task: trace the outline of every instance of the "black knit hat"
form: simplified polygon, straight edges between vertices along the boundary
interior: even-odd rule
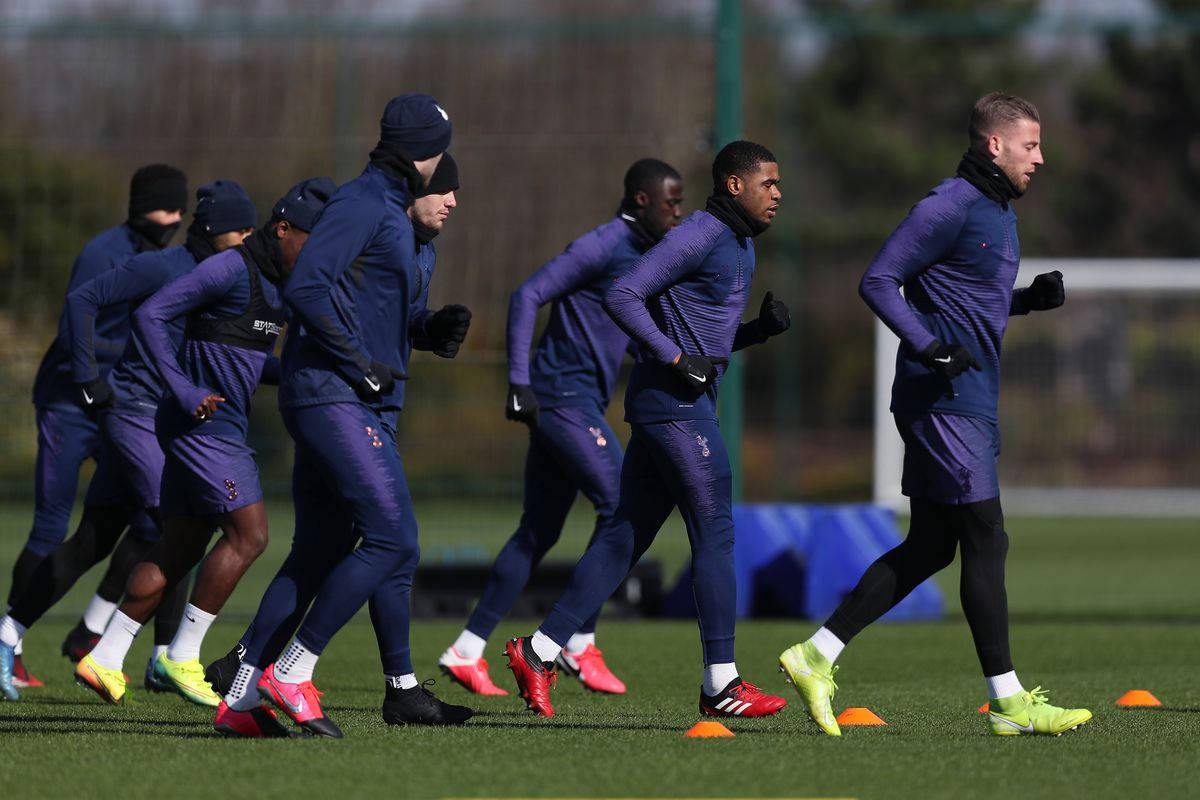
[[[428,184],[421,192],[421,196],[436,194],[445,194],[459,189],[459,180],[457,164],[448,151],[443,154]]]
[[[310,232],[329,199],[338,190],[336,185],[329,177],[314,177],[301,182],[292,187],[273,207],[272,218],[288,221],[291,225],[306,232]]]
[[[400,146],[407,156],[416,162],[434,157],[450,145],[452,128],[447,112],[429,94],[413,92],[400,95],[392,99],[385,108],[381,120],[381,142]]]
[[[172,211],[178,209],[186,212],[188,191],[186,175],[177,168],[163,164],[153,164],[140,167],[131,178],[128,218],[132,219],[151,211],[160,210]]]

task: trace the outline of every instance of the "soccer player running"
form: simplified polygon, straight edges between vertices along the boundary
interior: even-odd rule
[[[1039,274],[1028,288],[1013,291],[1020,255],[1013,201],[1024,194],[1037,167],[1043,163],[1039,115],[1032,103],[1018,97],[993,92],[977,100],[968,120],[969,146],[954,177],[943,181],[916,205],[884,244],[862,278],[859,294],[900,339],[891,407],[905,445],[902,491],[910,498],[911,516],[908,538],[872,564],[849,595],[811,638],[781,653],[780,665],[820,728],[829,735],[841,735],[831,707],[837,656],[856,634],[902,600],[916,586],[952,562],[957,548],[962,554],[960,597],[991,698],[988,722],[996,735],[1060,734],[1092,719],[1089,710],[1060,708],[1049,704],[1041,687],[1025,691],[1014,670],[1010,654],[1004,568],[1008,544],[999,497],[996,465],[1000,447],[997,414],[1001,341],[1010,315],[1058,308],[1065,299],[1061,272]]]
[[[441,339],[431,338],[427,323],[435,312],[426,307],[436,262],[436,250],[432,241],[440,234],[453,209],[457,207],[458,173],[456,161],[445,151],[427,185],[408,208],[414,234],[416,263],[421,272],[421,289],[410,309],[410,345],[402,354],[400,371],[406,371],[411,349],[427,350],[442,358],[456,357],[462,339],[456,334]],[[411,669],[407,629],[412,575],[401,568],[375,591],[368,604],[376,635],[387,688],[394,690],[385,695],[384,717],[386,722],[441,724],[448,720],[438,704],[404,702],[410,693],[398,691],[403,674]],[[249,682],[253,669],[246,670],[236,692],[231,689],[254,634],[253,622],[233,650],[207,667],[205,677],[216,691],[226,696],[225,705],[233,711],[260,715],[258,696],[260,687],[270,697],[266,681]],[[290,594],[293,588],[286,578],[276,582],[265,597],[257,620],[277,630],[273,641],[284,644],[320,586],[306,580],[300,592],[280,603],[280,590]],[[227,724],[223,733],[251,737],[278,735],[275,728]],[[465,319],[465,306],[447,306],[443,316],[456,314]],[[294,609],[282,625],[272,614],[286,609]],[[268,664],[279,651],[278,646],[262,657]],[[346,540],[347,550],[354,545],[352,537]],[[424,700],[424,693],[417,693],[417,700]]]
[[[425,338],[436,348],[462,342],[470,316],[464,307],[448,307],[428,316],[420,337],[412,336],[409,305],[420,294],[423,275],[416,262],[414,232],[406,210],[432,175],[452,136],[447,113],[428,94],[410,93],[391,99],[381,118],[381,139],[362,175],[339,188],[318,221],[285,288],[284,297],[300,327],[288,337],[283,356],[280,404],[285,423],[296,444],[293,480],[296,527],[292,551],[267,590],[252,626],[253,633],[231,691],[231,708],[264,678],[264,690],[295,722],[314,734],[338,737],[342,732],[323,712],[312,678],[319,656],[334,635],[385,582],[404,594],[394,604],[403,611],[393,620],[396,674],[390,677],[384,707],[385,721],[394,709],[398,721],[421,708],[421,715],[459,722],[472,712],[443,704],[417,683],[408,652],[408,589],[419,558],[416,522],[396,441],[395,422],[402,400],[403,368],[410,338]],[[290,635],[296,614],[305,616],[286,652],[271,664],[280,639]],[[315,599],[305,615],[302,602],[315,591]]]
[[[197,205],[185,245],[139,254],[121,267],[103,274],[68,295],[68,315],[72,341],[72,368],[76,381],[84,385],[85,401],[101,411],[102,453],[84,501],[86,513],[96,520],[97,536],[91,564],[111,552],[118,536],[135,512],[144,511],[157,521],[163,454],[155,434],[154,415],[164,390],[163,380],[136,336],[130,337],[124,353],[105,382],[95,381],[94,321],[99,310],[114,304],[127,304],[131,312],[163,285],[191,270],[199,261],[218,250],[240,242],[253,226],[253,205],[241,187],[230,181],[219,181],[197,189]],[[33,624],[70,586],[55,583],[53,595],[26,596],[14,607],[12,617],[26,626]],[[173,637],[179,621],[164,606],[157,615],[155,648],[164,648]],[[148,665],[147,687],[161,688],[152,676],[152,665]],[[181,612],[186,596],[186,586],[180,592],[177,610]]]
[[[205,633],[242,575],[267,544],[267,521],[253,453],[245,443],[251,397],[260,382],[278,383],[278,363],[270,356],[285,321],[278,287],[287,276],[316,216],[336,187],[329,178],[314,178],[294,186],[278,201],[267,224],[238,245],[211,256],[146,300],[135,313],[135,332],[169,389],[159,404],[155,427],[166,457],[162,480],[163,537],[129,577],[125,598],[97,647],[110,660],[122,660],[141,624],[153,614],[165,592],[171,592],[204,559],[179,628],[166,650],[156,655],[154,674],[185,698],[200,705],[219,706],[220,699],[204,680],[198,653]],[[123,674],[90,656],[81,661],[76,672],[105,698],[115,702],[124,694]],[[172,327],[187,320],[180,347],[173,339]],[[204,554],[215,526],[223,532],[206,559]]]
[[[443,671],[470,691],[487,696],[508,694],[491,680],[483,654],[486,642],[528,581],[531,572],[559,538],[569,509],[580,491],[593,503],[597,514],[594,538],[614,523],[623,450],[604,416],[629,338],[609,317],[601,302],[612,281],[681,220],[684,185],[676,169],[657,159],[640,159],[629,168],[624,177],[624,195],[615,217],[573,241],[564,252],[549,261],[513,292],[508,316],[509,389],[505,405],[506,418],[530,425],[530,443],[526,458],[524,507],[519,526],[498,554],[486,587],[464,630],[438,660]],[[560,665],[593,691],[623,694],[626,686],[610,671],[594,641],[599,608],[571,637],[557,659]],[[530,363],[529,350],[539,307],[553,302],[550,319]]]
[[[100,448],[99,423],[83,409],[82,395],[72,378],[69,328],[65,302],[56,335],[40,364],[32,390],[38,429],[34,522],[25,546],[15,561],[7,604],[9,610],[29,587],[38,565],[63,543],[83,461],[97,456]],[[140,167],[131,177],[127,220],[89,240],[76,258],[69,277],[68,293],[100,274],[119,267],[139,252],[161,250],[178,230],[187,202],[186,176],[176,168],[159,163]],[[94,338],[98,381],[103,381],[124,349],[128,333],[128,309],[122,304],[103,309],[96,318]],[[122,545],[75,631],[82,627],[98,636],[119,599],[131,564]],[[95,523],[86,510],[68,550],[61,557],[55,571],[77,573],[68,582],[73,583],[91,564],[86,555],[95,541]],[[19,640],[12,654],[12,686],[21,688],[43,685],[24,667]],[[151,541],[157,535],[154,521],[142,513],[134,517],[133,534],[123,542]],[[65,655],[71,651],[76,635],[63,644]],[[3,670],[6,657],[0,650],[0,674]]]
[[[95,536],[84,554],[71,553],[72,541],[59,548],[72,560],[82,559],[77,570],[60,570],[60,552],[41,563],[30,587],[15,604],[1,627],[14,629],[19,637],[65,594],[79,574],[112,552],[119,536],[137,513],[145,512],[157,522],[163,454],[155,434],[154,416],[165,385],[137,338],[130,336],[123,355],[112,368],[107,381],[98,380],[94,325],[100,310],[116,304],[128,308],[130,314],[157,289],[191,270],[203,258],[240,242],[253,228],[254,206],[243,189],[233,181],[218,181],[197,189],[197,203],[186,244],[139,254],[117,269],[107,270],[68,295],[67,304],[73,374],[85,403],[101,415],[101,453],[84,501],[84,517],[93,521]],[[155,656],[172,640],[178,626],[178,617],[164,603],[156,617]],[[152,689],[169,689],[153,676],[153,657],[147,667],[146,685]],[[179,587],[178,602],[169,604],[174,611],[182,612],[187,587]],[[160,530],[156,523],[154,540]]]
[[[755,267],[754,238],[769,228],[781,200],[779,168],[774,154],[759,144],[736,140],[720,150],[712,166],[714,189],[703,211],[694,212],[613,282],[603,302],[614,319],[641,347],[625,396],[626,420],[631,423],[631,436],[620,475],[620,496],[615,523],[595,536],[574,570],[570,584],[534,635],[510,640],[505,649],[522,698],[535,714],[554,716],[548,693],[556,678],[553,662],[573,634],[599,609],[649,546],[674,507],[680,508],[692,549],[692,577],[704,658],[704,677],[699,700],[700,712],[712,716],[758,716],[774,714],[787,704],[783,698],[765,694],[739,677],[734,658],[736,587],[733,559],[732,474],[716,415],[717,390],[730,353],[785,331],[791,323],[787,308],[768,291],[757,318],[741,324]]]

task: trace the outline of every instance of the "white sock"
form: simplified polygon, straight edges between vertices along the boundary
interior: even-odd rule
[[[199,658],[201,645],[206,633],[216,616],[188,603],[185,608],[179,627],[171,643],[167,649],[167,659],[176,662],[191,661]]]
[[[122,670],[124,659],[142,625],[118,610],[114,614],[97,645],[91,652],[91,656],[101,666],[109,669]]]
[[[571,636],[564,648],[570,654],[580,654],[589,646],[595,644],[596,637],[594,632],[588,633],[577,632]]]
[[[14,655],[19,656],[23,654],[23,636],[17,643],[14,648]]]
[[[168,646],[156,644],[153,647],[152,653],[150,659],[152,663],[157,660],[158,656],[168,650]]]
[[[482,657],[486,644],[486,639],[482,638],[468,630],[464,629],[452,645],[455,651],[462,657],[467,659],[476,660]]]
[[[556,659],[562,648],[553,640],[539,629],[531,636],[531,646],[538,658],[544,662],[552,662]]]
[[[0,642],[8,646],[16,648],[20,645],[22,638],[26,632],[26,628],[10,616],[6,615],[0,621]]]
[[[989,699],[1005,698],[1021,692],[1023,688],[1015,672],[1011,671],[999,675],[985,677],[988,686]]]
[[[82,619],[84,625],[90,632],[98,634],[103,633],[111,617],[118,607],[118,603],[108,601],[98,595],[93,596],[84,612]]]
[[[705,667],[703,689],[705,695],[711,697],[716,695],[726,688],[734,679],[738,678],[738,673],[735,663],[727,663],[711,664]]]
[[[834,663],[846,645],[835,635],[826,628],[821,626],[813,635],[809,640],[830,664]]]
[[[225,697],[226,703],[232,709],[238,711],[249,711],[260,704],[257,688],[258,681],[262,674],[261,670],[248,663],[244,662],[240,664],[229,691]]]
[[[319,656],[309,650],[297,640],[293,639],[287,650],[275,663],[275,675],[282,681],[289,683],[301,683],[312,680],[313,672]]]
[[[414,688],[419,684],[414,673],[407,673],[400,675],[385,675],[385,680],[388,687],[405,690]]]

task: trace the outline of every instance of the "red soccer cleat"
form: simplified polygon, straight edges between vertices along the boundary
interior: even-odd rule
[[[519,690],[519,694],[525,701],[528,709],[541,717],[554,717],[554,710],[548,698],[549,689],[556,684],[557,675],[552,662],[541,662],[531,646],[531,637],[512,638],[506,645],[505,653],[508,658],[508,667],[513,673]]]
[[[596,692],[622,694],[626,692],[626,685],[610,671],[604,660],[602,651],[593,644],[589,644],[581,653],[576,654],[563,650],[556,661],[567,673],[579,679],[585,688]]]
[[[19,688],[34,688],[43,687],[44,683],[30,673],[28,669],[23,663],[21,655],[15,655],[12,671],[13,685]]]
[[[343,734],[338,726],[324,714],[320,702],[321,693],[310,680],[299,684],[285,682],[278,679],[271,663],[263,673],[257,685],[259,694],[283,711],[298,725],[310,734],[334,738],[342,738]]]
[[[213,724],[214,729],[225,736],[244,738],[289,738],[289,733],[279,722],[275,712],[260,705],[248,711],[239,711],[231,709],[223,700],[218,707]]]
[[[461,656],[452,645],[439,658],[439,666],[442,672],[469,691],[478,695],[505,696],[509,693],[491,680],[488,670],[488,664],[484,658],[470,659]]]
[[[787,705],[784,698],[763,693],[757,686],[743,681],[739,678],[735,678],[717,695],[710,697],[700,690],[699,709],[702,715],[724,717],[754,717],[774,715]]]
[[[85,625],[81,619],[68,634],[61,645],[61,651],[63,656],[68,658],[72,663],[77,663],[93,650],[99,641],[102,634],[92,632]]]

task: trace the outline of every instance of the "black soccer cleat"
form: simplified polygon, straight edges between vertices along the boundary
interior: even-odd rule
[[[382,710],[383,721],[390,725],[420,724],[425,725],[450,725],[461,724],[475,714],[474,709],[442,702],[426,686],[435,682],[431,679],[422,684],[409,689],[387,686]]]
[[[74,663],[78,663],[94,648],[101,638],[101,634],[94,633],[87,628],[81,619],[67,635],[62,644],[61,649],[62,655]]]
[[[209,664],[205,669],[204,678],[212,687],[215,693],[223,697],[231,690],[233,681],[242,662],[242,658],[245,652],[245,647],[239,642],[229,653]]]

